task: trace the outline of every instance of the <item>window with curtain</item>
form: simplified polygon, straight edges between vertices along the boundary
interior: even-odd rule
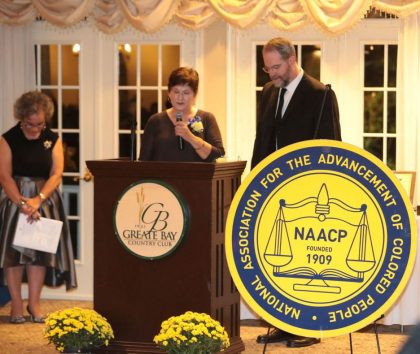
[[[62,183],[62,188],[65,210],[68,217],[72,240],[74,254],[76,259],[80,259],[80,189],[78,176],[80,171],[80,140],[79,107],[80,95],[79,70],[79,61],[80,47],[79,44],[35,44],[36,73],[36,88],[51,97],[54,103],[55,111],[50,124],[51,129],[58,133],[63,142],[64,158],[64,173]]]
[[[134,142],[135,150],[135,157],[137,158],[139,151],[140,140],[145,126],[150,116],[167,108],[167,84],[170,73],[175,69],[180,66],[180,44],[160,44],[120,43],[118,47],[119,68],[118,79],[118,96],[119,118],[118,123],[119,145],[119,157],[130,157],[132,144],[130,132],[132,127],[136,126],[136,138]]]
[[[363,144],[365,149],[375,155],[385,163],[392,169],[396,169],[396,142],[397,136],[396,113],[397,109],[396,104],[397,49],[397,44],[364,44],[364,61],[363,111],[364,115]]]

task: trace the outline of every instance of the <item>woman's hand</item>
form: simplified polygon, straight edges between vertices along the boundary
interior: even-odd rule
[[[36,201],[37,197],[31,198],[23,198],[22,196],[21,201],[26,202],[20,206],[20,211],[27,216],[27,221],[28,223],[32,223],[35,221],[39,220],[39,219],[41,215],[38,210],[40,205],[37,207],[38,202]]]
[[[191,132],[186,122],[182,121],[178,121],[176,122],[175,123],[175,135],[178,136],[182,137],[185,140],[189,142],[194,136]]]
[[[35,211],[35,212],[28,216],[27,218],[27,222],[31,224],[34,222],[39,221],[39,220],[41,216],[41,214],[37,211]]]
[[[21,199],[20,199],[22,204],[20,204],[20,211],[26,215],[31,216],[33,211],[31,207],[27,204],[27,198],[21,197]]]
[[[27,222],[31,224],[34,222],[39,220],[41,216],[39,209],[42,203],[41,198],[40,200],[39,196],[36,196],[32,198],[22,198],[21,200],[26,201],[24,202],[26,203],[21,206],[21,212],[27,215]]]
[[[26,205],[25,203],[26,208],[30,211],[31,214],[35,213],[40,207],[42,203],[42,202],[39,196],[37,196],[30,198],[26,199]]]
[[[199,137],[194,135],[189,128],[186,122],[182,121],[175,122],[175,134],[181,137],[191,145],[199,156],[204,160],[208,157],[211,151],[212,147],[209,143],[206,143],[203,139]]]

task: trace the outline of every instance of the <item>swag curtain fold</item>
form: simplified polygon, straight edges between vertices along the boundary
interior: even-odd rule
[[[273,27],[282,30],[290,30],[300,28],[309,22],[313,22],[326,32],[333,34],[339,34],[353,27],[362,17],[369,7],[404,18],[420,10],[420,0],[62,0],[58,1],[50,0],[0,0],[0,22],[9,25],[21,25],[35,20],[36,16],[41,16],[46,20],[56,26],[69,27],[88,17],[100,31],[110,34],[118,32],[128,24],[140,31],[150,33],[157,31],[170,21],[175,21],[182,26],[193,30],[205,27],[217,20],[223,20],[239,28],[249,28],[259,23],[267,22]]]
[[[309,20],[309,19],[304,12],[299,2],[295,0],[285,0],[283,1],[277,1],[275,6],[267,16],[266,18],[270,26],[284,30],[293,30],[301,27],[305,25]]]
[[[271,11],[272,6],[275,4],[276,0],[208,0],[208,1],[216,12],[227,22],[240,28],[246,28],[256,24],[260,20],[264,18],[267,13]]]
[[[73,1],[75,0],[67,1],[39,0],[33,0],[31,1],[38,14],[40,15],[49,22],[55,25],[64,27],[69,26],[82,20],[92,10],[94,3],[93,1],[82,1],[84,0]]]
[[[156,31],[171,20],[178,8],[182,0],[121,0],[116,1],[121,9],[126,20],[135,28],[140,31],[148,33]]]
[[[354,26],[362,18],[364,14],[372,4],[372,1],[360,0],[355,1],[353,0],[338,0],[333,2],[326,0],[315,0],[311,1],[300,1],[305,12],[319,25],[324,29],[334,33],[339,33]]]
[[[176,18],[181,25],[192,30],[197,29],[203,28],[209,25],[217,20],[218,18],[216,13],[208,2],[204,0],[193,0],[191,1],[183,1],[179,10],[176,14]]]

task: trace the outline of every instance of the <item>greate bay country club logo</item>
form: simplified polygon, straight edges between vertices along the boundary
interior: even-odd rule
[[[116,235],[120,242],[133,255],[151,260],[164,257],[170,254],[179,246],[187,232],[189,221],[189,210],[186,203],[181,196],[173,187],[159,180],[142,180],[131,185],[123,192],[114,209],[114,227]]]
[[[296,334],[311,337],[328,337],[355,331],[373,322],[386,312],[402,292],[409,278],[414,263],[416,248],[416,228],[413,210],[404,190],[391,170],[370,153],[351,145],[340,142],[325,140],[315,140],[294,144],[273,153],[251,171],[239,188],[229,210],[226,233],[226,249],[229,268],[235,283],[242,297],[257,314],[274,326]]]

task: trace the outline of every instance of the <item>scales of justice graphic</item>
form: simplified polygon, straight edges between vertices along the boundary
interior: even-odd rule
[[[310,292],[336,294],[341,294],[343,282],[364,283],[366,274],[371,273],[377,263],[374,252],[367,211],[367,204],[363,204],[358,207],[351,206],[336,198],[330,198],[326,183],[322,183],[317,196],[311,196],[294,203],[287,203],[285,199],[278,199],[279,207],[264,250],[263,257],[268,264],[274,278],[289,278],[310,280],[305,283],[293,282],[293,290],[299,292]]]

